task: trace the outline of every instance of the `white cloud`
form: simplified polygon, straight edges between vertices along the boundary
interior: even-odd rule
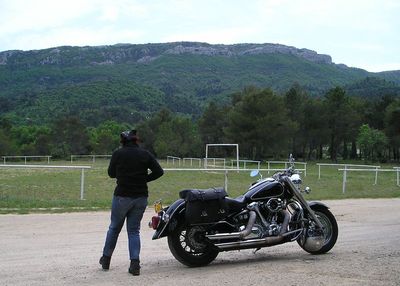
[[[8,2],[6,6],[4,6],[0,13],[0,34],[12,34],[25,31],[45,29],[64,25],[66,23],[74,20],[90,12],[92,8],[89,2],[75,0],[63,1],[41,0],[33,1],[13,0]]]

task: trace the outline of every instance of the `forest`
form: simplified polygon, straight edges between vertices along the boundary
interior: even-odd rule
[[[50,123],[42,124],[31,123],[15,124],[6,117],[0,117],[0,145],[1,155],[50,155],[56,158],[68,158],[73,154],[111,154],[119,145],[119,133],[132,128],[137,129],[143,145],[161,159],[169,155],[184,157],[203,157],[205,143],[238,143],[240,147],[240,157],[249,159],[286,158],[290,152],[297,158],[307,160],[329,159],[333,161],[351,159],[385,162],[400,160],[400,97],[388,94],[366,98],[350,96],[343,87],[332,88],[320,96],[312,96],[297,83],[284,93],[276,93],[272,89],[250,86],[230,95],[230,101],[225,103],[210,101],[198,117],[174,112],[167,108],[162,108],[143,119],[122,122],[107,119],[91,126],[86,125],[80,117],[72,115],[57,118]]]

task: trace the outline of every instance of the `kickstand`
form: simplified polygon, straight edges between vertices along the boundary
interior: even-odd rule
[[[253,253],[253,254],[257,254],[255,253],[261,249],[262,248],[258,248],[254,250]]]

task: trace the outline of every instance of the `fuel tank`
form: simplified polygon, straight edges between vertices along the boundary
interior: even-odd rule
[[[264,200],[270,198],[278,197],[282,195],[283,195],[284,191],[282,184],[271,178],[267,178],[262,180],[261,180],[256,183],[249,188],[248,192],[244,195],[246,199],[246,201],[253,201]]]

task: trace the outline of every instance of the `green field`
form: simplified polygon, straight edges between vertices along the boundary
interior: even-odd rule
[[[72,165],[91,165],[93,169],[85,170],[85,179],[84,200],[80,200],[81,170],[49,169],[0,168],[0,213],[56,212],[109,209],[112,196],[116,181],[107,177],[107,160],[98,160],[94,163],[89,161],[76,161]],[[310,200],[340,199],[351,198],[381,198],[400,197],[400,188],[397,184],[395,172],[379,172],[377,185],[374,185],[375,179],[375,172],[354,172],[348,173],[345,193],[342,192],[343,172],[338,171],[338,167],[321,167],[321,178],[318,180],[318,166],[314,163],[307,163],[307,176],[303,176],[303,186],[310,186],[312,191],[305,199]],[[204,188],[224,186],[225,177],[224,172],[212,171],[208,172],[200,171],[166,171],[162,178],[149,184],[150,195],[149,199],[150,203],[161,198],[166,205],[178,198],[179,191],[190,188]],[[228,192],[230,196],[235,197],[243,194],[254,180],[247,171],[240,172],[230,171],[228,175]],[[52,162],[53,165],[71,165],[71,162]],[[174,168],[179,167],[170,165],[162,161],[163,168]],[[395,165],[380,164],[382,168],[390,169]],[[283,166],[275,165],[270,168],[283,168]],[[262,172],[264,177],[268,176],[267,172]],[[262,168],[267,168],[263,164]]]

